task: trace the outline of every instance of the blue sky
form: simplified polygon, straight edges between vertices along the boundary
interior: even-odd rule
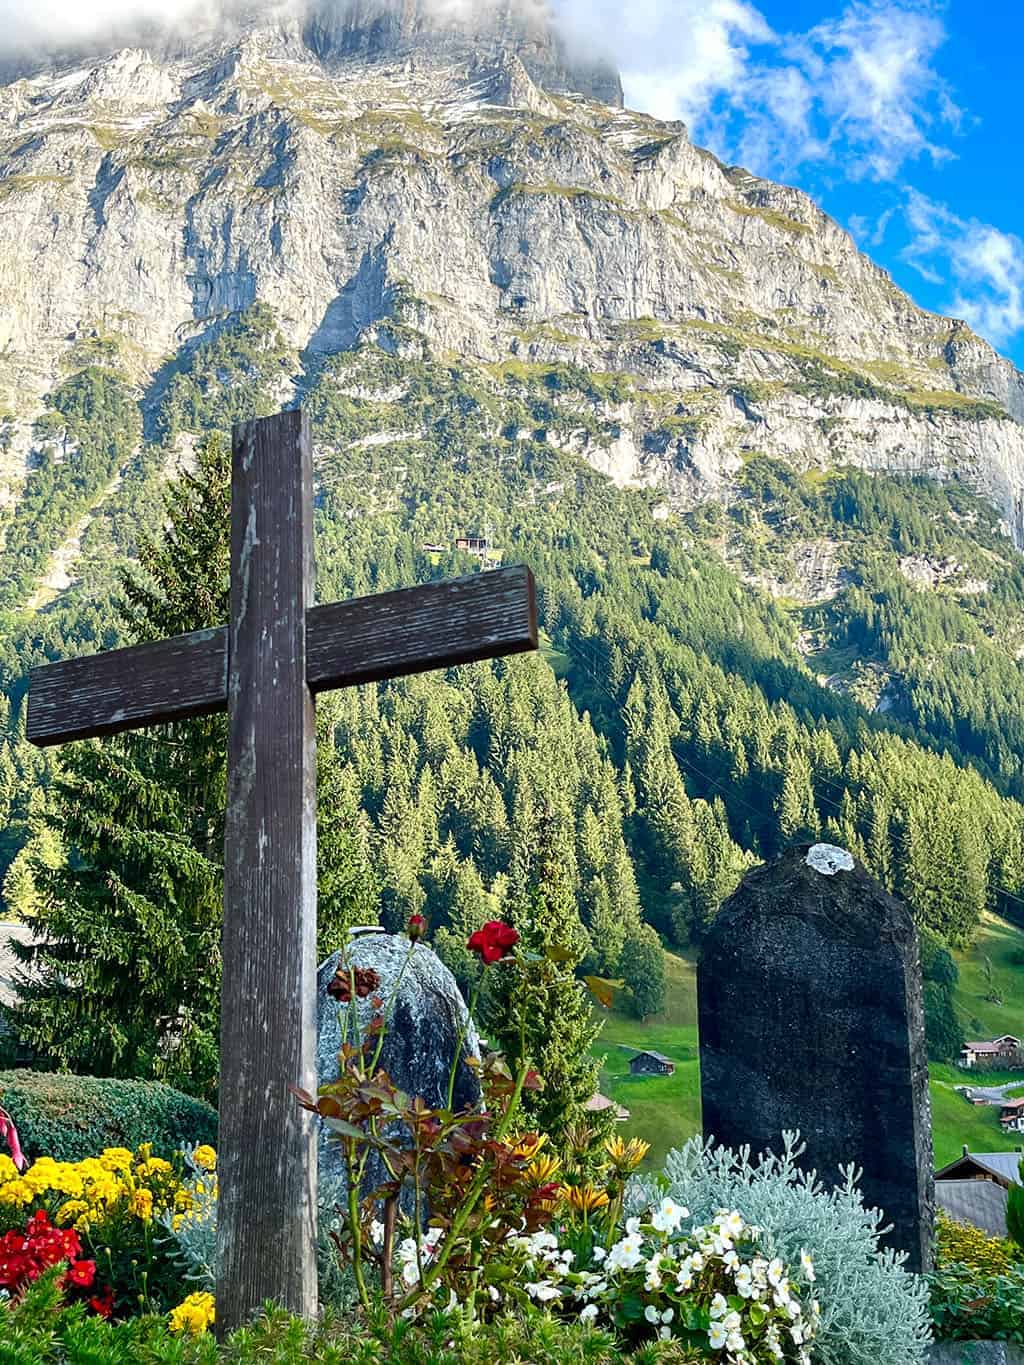
[[[614,39],[630,105],[687,121],[695,141],[755,172],[804,188],[923,306],[967,319],[990,342],[1024,369],[1024,164],[1019,93],[1024,42],[1024,2],[1018,0],[726,0],[557,0],[569,22],[581,32],[601,10]]]

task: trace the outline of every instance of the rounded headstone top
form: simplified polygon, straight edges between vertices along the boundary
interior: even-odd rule
[[[840,872],[853,871],[856,865],[855,860],[849,852],[835,845],[820,843],[811,847],[806,856],[806,864],[822,875],[833,876]]]
[[[783,936],[792,932],[795,921],[801,921],[823,938],[875,946],[883,941],[910,944],[917,938],[912,915],[907,905],[890,894],[848,851],[830,844],[804,844],[788,848],[775,861],[754,868],[746,875],[735,893],[724,903],[709,932],[708,949],[716,942],[736,941],[752,932]]]

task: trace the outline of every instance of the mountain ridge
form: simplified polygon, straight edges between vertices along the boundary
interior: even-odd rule
[[[441,44],[391,58],[339,54],[317,58],[291,28],[262,24],[197,56],[165,61],[137,48],[51,78],[21,80],[0,90],[0,401],[7,422],[0,478],[14,493],[32,444],[32,422],[68,355],[100,337],[112,340],[143,383],[182,346],[260,299],[275,308],[286,338],[310,361],[399,323],[438,354],[459,353],[486,363],[568,364],[631,376],[638,395],[606,408],[602,439],[566,432],[567,443],[622,485],[658,485],[679,506],[725,496],[749,451],[762,451],[808,467],[841,465],[962,479],[994,501],[1018,542],[1024,529],[1024,378],[962,323],[919,310],[805,194],[724,165],[691,142],[682,126],[537,85],[514,51]],[[667,427],[659,409],[675,398]]]

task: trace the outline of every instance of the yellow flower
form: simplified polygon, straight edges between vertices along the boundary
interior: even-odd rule
[[[547,1135],[527,1134],[519,1139],[513,1149],[513,1157],[529,1161],[535,1158],[547,1141]]]
[[[132,1165],[133,1154],[125,1148],[106,1148],[99,1159],[99,1164],[108,1171],[121,1173],[128,1171]]]
[[[213,1147],[204,1144],[196,1148],[192,1155],[193,1162],[203,1170],[210,1171],[214,1170],[216,1166],[216,1153]]]
[[[131,1212],[143,1221],[149,1221],[153,1215],[153,1195],[148,1189],[139,1189],[132,1197],[129,1207]]]
[[[572,1209],[586,1214],[608,1206],[610,1202],[609,1197],[606,1191],[598,1189],[590,1184],[576,1187],[568,1187],[563,1190],[563,1197]]]
[[[66,1226],[72,1224],[88,1212],[88,1206],[84,1201],[72,1199],[61,1205],[56,1214],[56,1221],[59,1225]]]
[[[169,1325],[172,1332],[179,1334],[186,1331],[197,1336],[205,1332],[215,1320],[215,1309],[214,1296],[206,1291],[188,1296],[185,1301],[169,1313]]]
[[[0,1153],[0,1183],[5,1183],[11,1180],[18,1178],[18,1172],[14,1162],[6,1153]]]
[[[138,1176],[145,1179],[153,1176],[167,1174],[172,1171],[171,1163],[161,1158],[153,1157],[139,1164],[137,1171]]]
[[[529,1181],[536,1186],[541,1186],[553,1183],[561,1167],[560,1159],[552,1154],[545,1154],[534,1159],[528,1167],[525,1173]]]
[[[29,1184],[23,1179],[16,1179],[8,1182],[0,1191],[0,1202],[18,1207],[24,1206],[32,1202],[35,1197],[35,1193]]]
[[[638,1168],[650,1149],[650,1144],[637,1137],[630,1138],[627,1142],[617,1135],[605,1142],[605,1148],[615,1168],[621,1173],[631,1173]]]

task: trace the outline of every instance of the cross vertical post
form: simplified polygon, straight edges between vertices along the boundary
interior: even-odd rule
[[[308,420],[295,411],[237,426],[232,449],[231,613],[228,631],[228,779],[225,864],[219,1158],[217,1321],[220,1335],[246,1323],[267,1299],[308,1320],[316,1315],[316,1153],[313,1123],[288,1090],[289,1083],[316,1090],[316,744],[314,699],[307,681],[306,615],[314,600],[312,452]]]

